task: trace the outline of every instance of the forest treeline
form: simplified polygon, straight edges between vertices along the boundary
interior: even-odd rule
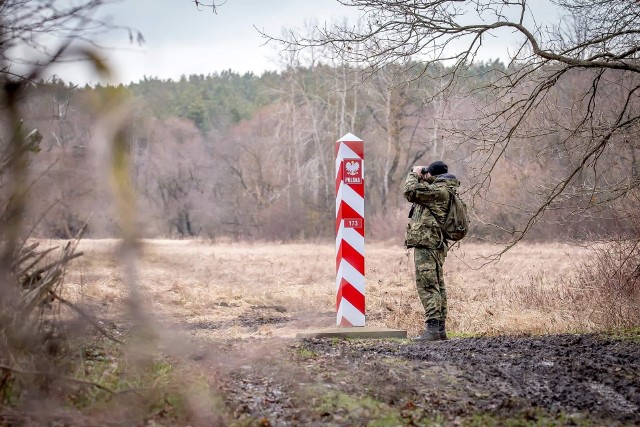
[[[28,224],[36,236],[70,238],[88,221],[87,237],[111,237],[119,233],[118,217],[95,170],[108,161],[94,139],[96,124],[105,119],[94,106],[113,99],[124,100],[130,107],[125,139],[130,157],[131,175],[138,199],[137,213],[141,234],[147,237],[190,237],[275,240],[330,239],[334,233],[335,195],[334,142],[349,131],[365,140],[366,215],[368,237],[401,242],[409,206],[402,196],[402,184],[411,166],[443,159],[460,181],[472,214],[474,238],[502,241],[519,230],[542,202],[538,192],[551,185],[555,171],[572,167],[575,147],[562,144],[562,122],[576,120],[588,99],[576,98],[594,79],[589,70],[578,71],[552,89],[543,102],[551,102],[559,113],[551,118],[546,108],[519,127],[529,130],[529,136],[514,138],[505,148],[485,144],[477,116],[501,108],[498,100],[492,98],[491,83],[501,77],[506,66],[498,61],[479,64],[469,69],[464,91],[450,92],[446,78],[431,79],[428,69],[402,80],[392,65],[370,74],[363,69],[314,63],[289,65],[282,71],[257,75],[232,72],[185,76],[176,81],[150,78],[125,86],[78,86],[55,79],[30,85],[25,99],[23,123],[27,130],[36,128],[43,138],[30,156],[32,167]],[[571,183],[565,196],[528,235],[528,239],[582,238],[611,233],[622,224],[616,216],[616,201],[605,192],[587,195],[578,190],[594,177],[582,171]],[[608,181],[620,182],[637,174],[638,144],[633,133],[619,139],[616,154],[600,157],[600,164],[610,164]],[[600,77],[609,89],[595,94],[611,103],[623,102],[624,94],[616,95],[620,83],[613,74]],[[486,172],[495,150],[504,150],[504,155]],[[553,123],[554,132],[545,132],[546,123]]]

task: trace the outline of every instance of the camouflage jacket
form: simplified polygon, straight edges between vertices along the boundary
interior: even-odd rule
[[[457,191],[460,183],[452,174],[438,175],[431,184],[413,172],[410,172],[406,180],[404,188],[404,196],[410,202],[415,204],[406,230],[405,243],[406,247],[420,247],[434,249],[443,248],[444,244],[441,230],[439,224],[444,223],[447,213],[450,195],[449,190]]]

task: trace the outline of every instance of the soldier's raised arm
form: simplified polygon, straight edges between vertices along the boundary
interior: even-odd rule
[[[406,200],[412,203],[424,204],[433,201],[438,191],[429,183],[429,179],[415,170],[419,167],[415,167],[408,175],[404,187],[404,196]]]

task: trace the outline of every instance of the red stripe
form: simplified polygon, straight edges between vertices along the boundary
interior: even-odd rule
[[[364,179],[362,184],[348,184],[344,183],[344,185],[347,185],[355,191],[358,195],[364,199],[365,193]],[[336,194],[338,194],[342,180],[343,179],[342,172],[340,172],[336,180]]]
[[[336,308],[338,308],[342,298],[346,299],[350,303],[359,311],[364,314],[365,312],[365,296],[349,283],[345,280],[343,278],[338,291],[336,302]]]
[[[336,234],[338,233],[343,219],[348,218],[353,219],[362,217],[356,212],[347,204],[343,202],[339,207],[336,218],[335,229]],[[365,221],[366,220],[362,219],[362,228],[354,228],[354,230],[364,237],[365,235]]]
[[[348,147],[354,152],[361,158],[364,158],[364,145],[362,141],[342,141],[342,143],[346,145]]]
[[[364,218],[358,213],[349,205],[343,201],[341,201],[336,222],[336,233],[338,232],[340,225],[341,220],[345,218],[363,218],[363,227],[359,229],[354,229],[364,237]]]
[[[342,240],[337,254],[336,263],[336,271],[338,271],[341,259],[343,259],[347,262],[363,275],[364,275],[365,261],[364,256],[361,254],[350,245],[346,241]]]
[[[346,184],[349,185],[360,197],[364,198],[365,191],[364,184],[364,179],[361,181],[363,181],[362,184]]]
[[[342,200],[339,208],[339,212],[342,212],[342,216],[339,218],[362,218],[361,214],[357,213],[350,205],[343,200]]]

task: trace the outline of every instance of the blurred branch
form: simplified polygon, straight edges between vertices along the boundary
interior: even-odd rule
[[[200,10],[200,7],[209,8],[211,9],[213,13],[217,13],[219,7],[225,4],[227,0],[216,2],[210,2],[206,1],[192,0],[195,4],[197,9]]]
[[[87,386],[94,387],[114,395],[130,393],[137,393],[143,389],[137,389],[113,390],[108,387],[95,382],[75,378],[44,371],[30,371],[8,366],[6,365],[0,364],[0,370],[10,371],[18,374],[31,376],[40,375],[65,381]]]
[[[71,308],[94,327],[105,337],[110,340],[119,344],[124,344],[124,342],[112,336],[99,324],[97,320],[85,312],[77,306],[69,301],[63,298],[52,290],[48,293],[63,304]]]
[[[20,81],[36,82],[45,70],[52,64],[68,60],[71,54],[80,55],[79,59],[86,59],[95,64],[99,61],[89,53],[90,48],[69,49],[72,44],[84,44],[96,48],[100,48],[96,40],[100,35],[118,29],[126,31],[131,41],[144,42],[144,38],[140,32],[128,27],[120,27],[104,20],[95,17],[96,12],[103,6],[112,2],[108,0],[82,0],[70,3],[57,0],[6,0],[0,8],[0,20],[3,24],[0,34],[3,43],[0,52],[0,61],[2,65],[0,75]],[[51,48],[57,44],[58,48]]]

